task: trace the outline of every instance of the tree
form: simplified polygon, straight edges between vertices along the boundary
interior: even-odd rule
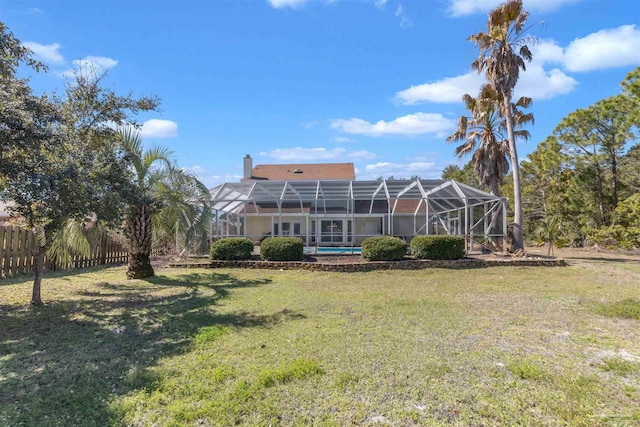
[[[532,55],[526,43],[531,38],[525,36],[526,30],[525,26],[528,16],[522,7],[522,0],[509,0],[488,13],[487,32],[480,32],[470,36],[468,40],[473,41],[480,51],[478,58],[472,63],[472,68],[485,75],[489,83],[502,97],[501,113],[504,117],[507,131],[509,152],[511,160],[514,194],[513,248],[517,250],[524,250],[522,219],[522,199],[518,158],[515,140],[515,131],[514,114],[512,106],[513,91],[519,78],[520,69],[525,70],[525,61],[532,61]]]
[[[460,158],[473,152],[471,163],[479,182],[490,189],[490,193],[501,197],[500,186],[509,170],[509,148],[505,121],[500,111],[501,97],[491,85],[484,85],[481,89],[478,97],[474,98],[467,94],[463,95],[463,100],[471,116],[460,116],[457,131],[447,138],[447,142],[463,142],[455,150],[455,154]],[[519,107],[528,107],[532,100],[523,97],[518,100],[518,104],[513,106],[514,116],[514,126],[519,127],[533,120],[533,115],[520,112]],[[517,137],[529,139],[529,131],[518,129],[513,131]]]
[[[133,168],[134,174],[134,186],[135,190],[129,201],[124,230],[128,245],[128,266],[126,274],[128,279],[136,279],[154,276],[154,271],[150,261],[153,233],[152,214],[160,211],[160,200],[153,195],[153,190],[157,183],[163,179],[171,165],[171,153],[167,148],[155,147],[145,150],[142,146],[142,140],[139,134],[131,128],[121,128],[119,132],[121,143]]]
[[[194,176],[176,167],[171,158],[171,151],[162,147],[143,148],[141,136],[131,127],[119,130],[122,145],[133,168],[135,189],[128,202],[128,210],[125,222],[125,236],[128,242],[129,260],[127,271],[127,279],[136,279],[154,276],[154,271],[150,261],[153,237],[180,235],[184,236],[185,245],[189,245],[198,235],[205,241],[211,219],[211,197],[207,188]]]
[[[27,81],[16,78],[17,66],[21,63],[41,69],[31,58],[31,52],[20,44],[3,25],[0,32],[1,66],[0,136],[2,147],[1,178],[2,198],[12,200],[15,204],[14,211],[24,218],[27,227],[35,231],[38,237],[35,257],[35,275],[31,303],[42,304],[41,285],[45,254],[51,246],[55,235],[60,234],[70,221],[82,223],[97,213],[107,223],[117,224],[122,216],[123,199],[128,192],[129,182],[124,153],[115,142],[113,125],[137,125],[129,116],[140,111],[155,109],[158,103],[155,98],[120,96],[99,86],[102,78],[90,70],[76,73],[75,78],[69,81],[64,98],[32,95]]]
[[[471,161],[469,161],[461,168],[456,165],[449,165],[444,168],[441,176],[443,180],[444,179],[451,179],[476,188],[482,188],[482,186],[478,180]]]
[[[212,220],[211,194],[206,186],[195,176],[177,168],[173,167],[168,170],[164,179],[158,182],[154,189],[155,194],[162,202],[162,210],[153,217],[154,242],[163,241],[167,242],[174,238],[176,242],[176,253],[178,253],[180,240],[182,240],[184,249],[187,250],[193,246],[200,252],[208,250],[208,240],[209,230]]]
[[[562,221],[558,217],[554,216],[550,216],[544,218],[538,222],[538,225],[536,229],[536,233],[547,245],[547,256],[554,256],[554,248],[555,244],[559,237],[561,233],[562,227]]]
[[[599,225],[608,225],[610,221],[610,214],[616,207],[618,203],[619,182],[618,173],[620,160],[624,152],[626,143],[634,138],[632,131],[632,124],[629,118],[633,113],[633,105],[629,99],[621,94],[599,101],[586,109],[579,109],[565,117],[554,131],[554,136],[564,144],[565,151],[573,161],[575,167],[582,173],[592,173],[599,215]],[[603,185],[609,174],[609,201],[604,200],[607,196]]]

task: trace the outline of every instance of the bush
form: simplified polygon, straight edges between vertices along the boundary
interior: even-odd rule
[[[224,238],[213,243],[210,254],[210,260],[243,260],[250,259],[254,246],[252,241],[248,238]]]
[[[398,261],[403,259],[407,253],[407,245],[404,240],[397,237],[386,236],[367,237],[363,242],[361,247],[362,251],[362,257],[368,261]]]
[[[415,257],[419,259],[431,259],[446,260],[463,258],[465,255],[465,239],[461,236],[435,235],[422,235],[413,237],[410,244],[412,252]]]
[[[303,242],[300,238],[290,237],[267,237],[262,243],[260,247],[260,255],[263,260],[272,261],[302,261],[304,257],[304,249]]]

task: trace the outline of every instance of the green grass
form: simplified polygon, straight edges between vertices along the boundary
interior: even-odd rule
[[[631,319],[640,320],[640,300],[628,298],[623,300],[595,304],[595,313],[605,316],[626,319]]]
[[[148,280],[124,281],[124,268],[96,269],[73,274],[53,274],[43,280],[44,307],[34,308],[28,305],[31,282],[18,277],[0,282],[0,426],[224,426],[379,425],[416,426],[474,425],[640,425],[640,322],[633,316],[605,315],[596,308],[637,300],[640,273],[615,260],[561,268],[488,268],[473,270],[384,271],[356,274],[246,270],[159,270],[159,276]]]

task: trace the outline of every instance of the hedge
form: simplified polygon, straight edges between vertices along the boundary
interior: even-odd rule
[[[362,242],[361,249],[362,257],[368,261],[396,261],[403,260],[407,252],[407,243],[402,239],[397,237],[387,236],[368,237]]]
[[[437,235],[419,235],[412,239],[410,244],[412,253],[416,258],[421,259],[449,260],[463,258],[465,255],[465,239],[461,236]]]
[[[263,260],[272,261],[302,261],[304,257],[304,247],[303,242],[300,238],[292,237],[267,237],[262,243],[260,247],[260,255]]]
[[[253,242],[248,238],[242,238],[238,237],[236,238],[224,238],[213,243],[211,248],[210,255],[210,260],[245,260],[251,258],[251,254],[254,248]]]

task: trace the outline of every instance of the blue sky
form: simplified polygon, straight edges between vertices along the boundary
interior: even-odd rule
[[[180,165],[198,175],[208,185],[240,180],[243,155],[251,154],[255,163],[354,162],[358,179],[373,179],[382,176],[435,178],[448,163],[465,164],[453,155],[454,145],[445,143],[446,136],[454,131],[458,116],[465,112],[460,100],[463,93],[475,95],[483,79],[469,68],[478,53],[466,37],[486,28],[486,12],[500,2],[495,0],[385,0],[104,1],[34,1],[0,0],[0,19],[49,66],[50,72],[30,76],[35,91],[63,91],[66,71],[87,63],[109,72],[104,84],[118,92],[160,96],[161,112],[141,116],[145,144],[159,144],[172,148]],[[521,159],[536,148],[566,114],[619,92],[619,82],[640,63],[640,3],[636,0],[524,0],[525,8],[530,12],[531,34],[539,39],[533,47],[534,60],[522,76],[515,94],[531,96],[536,123],[529,128],[532,140],[518,144]]]

